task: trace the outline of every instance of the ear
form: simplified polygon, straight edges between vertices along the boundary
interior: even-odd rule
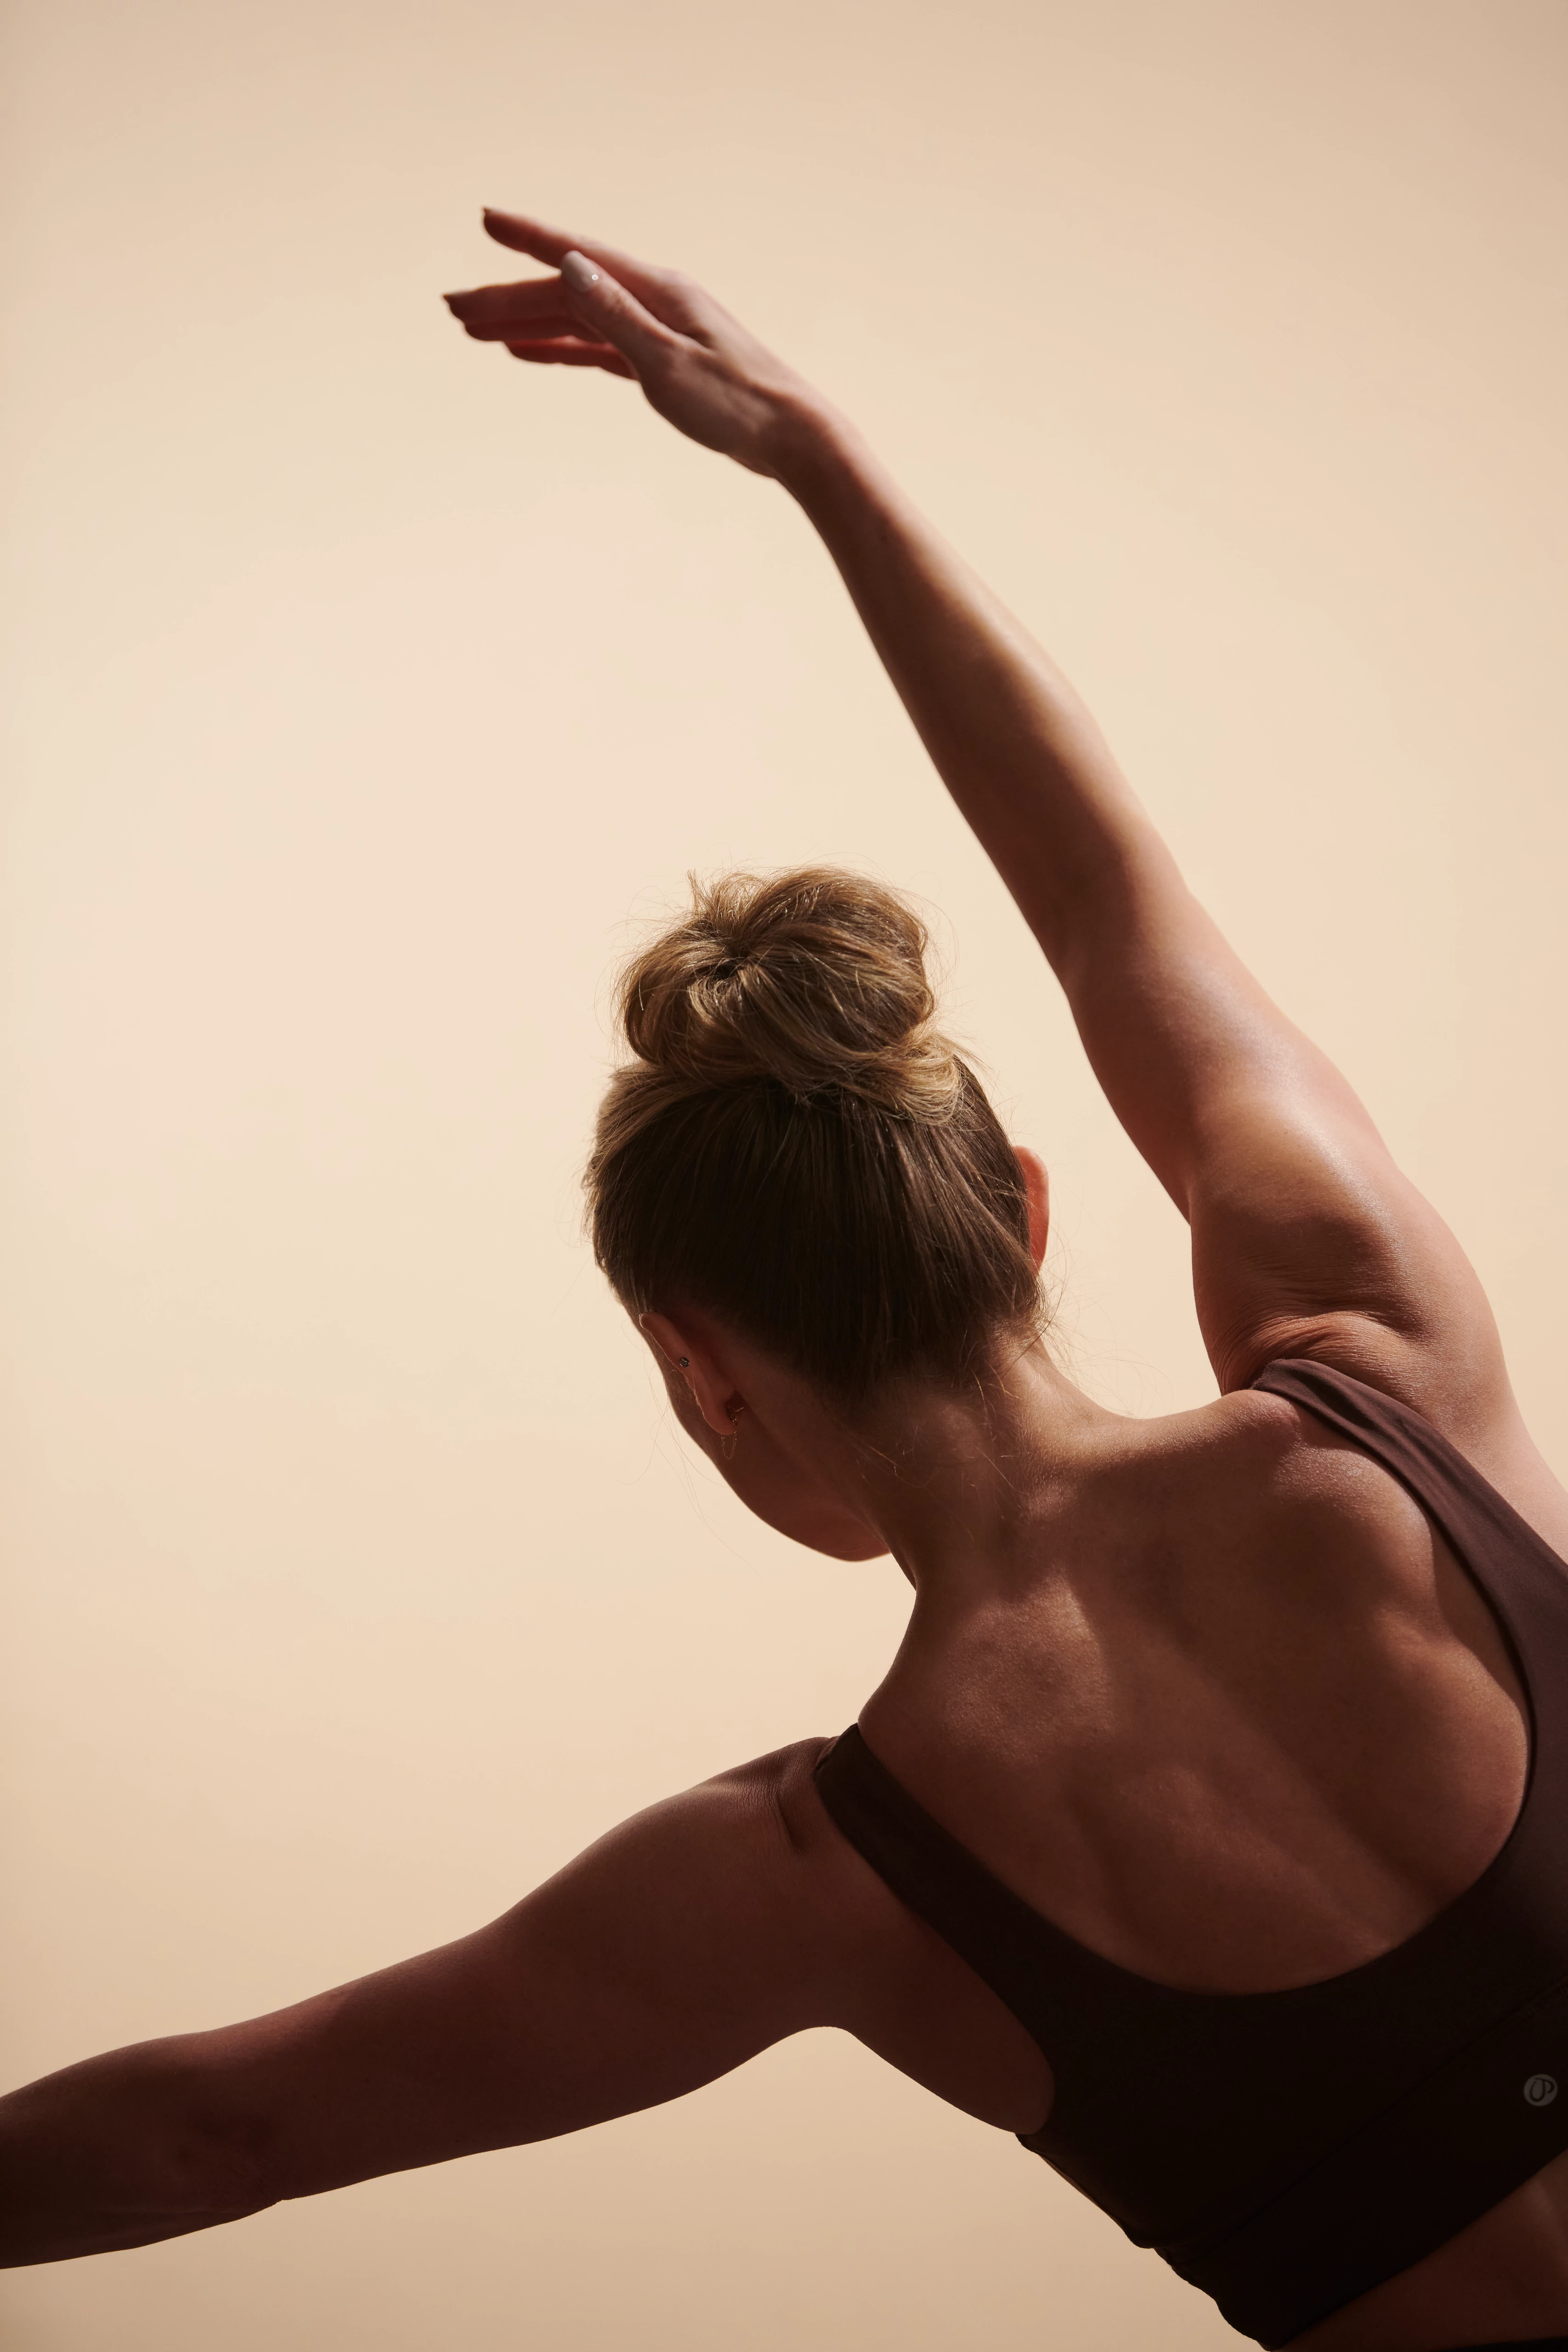
[[[650,1310],[637,1317],[638,1327],[653,1350],[668,1382],[683,1385],[707,1426],[722,1440],[733,1437],[738,1398],[736,1380],[704,1339],[661,1313]]]
[[[1026,1147],[1015,1146],[1015,1151],[1023,1177],[1027,1202],[1030,1253],[1036,1273],[1039,1273],[1047,1248],[1049,1227],[1049,1181],[1047,1169],[1037,1155]]]

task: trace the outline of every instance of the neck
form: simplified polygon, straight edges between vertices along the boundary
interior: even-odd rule
[[[858,1410],[847,1411],[710,1313],[682,1302],[671,1314],[648,1309],[639,1321],[664,1370],[668,1395],[682,1426],[745,1503],[769,1524],[817,1551],[850,1561],[891,1552],[921,1597],[973,1584],[1037,1517],[1054,1489],[1065,1493],[1127,1426],[1123,1419],[1096,1405],[1050,1360],[1042,1344],[1007,1346],[960,1391],[912,1380],[891,1385]]]
[[[910,1384],[893,1392],[838,1435],[845,1490],[924,1600],[969,1580],[1031,1522],[1050,1490],[1074,1480],[1121,1419],[1095,1404],[1036,1343],[959,1393]]]

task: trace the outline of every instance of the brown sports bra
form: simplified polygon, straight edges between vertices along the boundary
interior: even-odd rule
[[[1292,1402],[1386,1465],[1424,1508],[1489,1602],[1514,1656],[1530,1710],[1531,1760],[1525,1797],[1510,1836],[1478,1880],[1407,1941],[1344,1974],[1285,1990],[1226,1995],[1178,1990],[1139,1976],[1094,1953],[1047,1920],[982,1865],[909,1796],[851,1727],[816,1769],[822,1801],[842,1832],[900,1898],[968,1961],[1031,2032],[1051,2066],[1057,2092],[1047,2123],[1022,2141],[1189,2281],[1213,2296],[1232,2326],[1276,2347],[1430,2252],[1568,2148],[1568,1567],[1420,1414],[1352,1378],[1305,1360],[1270,1364],[1253,1385]]]

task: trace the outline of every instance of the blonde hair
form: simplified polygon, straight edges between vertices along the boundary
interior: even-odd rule
[[[1002,1333],[1031,1329],[1039,1312],[1021,1169],[977,1079],[936,1024],[924,925],[897,894],[847,871],[815,866],[763,877],[739,872],[692,886],[692,908],[632,959],[619,979],[617,1013],[632,1059],[610,1080],[585,1179],[596,1258],[623,1303],[636,1314],[685,1300],[711,1311],[826,1391],[853,1400],[901,1375],[961,1383],[972,1377]]]

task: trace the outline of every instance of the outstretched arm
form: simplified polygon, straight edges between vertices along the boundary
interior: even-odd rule
[[[278,2012],[225,2030],[153,2042],[90,2060],[0,2099],[0,2261],[24,2264],[135,2245],[225,2222],[272,2204],[384,2173],[560,2134],[679,2095],[832,2010],[805,1872],[796,1866],[778,1804],[783,1759],[770,1759],[654,1808],[614,1832],[503,1917],[467,1938]]]
[[[949,2101],[1010,2129],[1032,2129],[1048,2099],[1048,2075],[1031,2040],[950,1948],[909,1914],[826,1820],[810,1775],[825,1743],[815,1739],[723,1775],[626,1822],[499,1920],[468,1937],[275,2013],[226,2029],[149,2042],[89,2060],[0,2098],[0,2266],[38,2263],[173,2238],[367,2178],[567,2133],[684,2095],[804,2027],[837,2024]]]
[[[1494,1324],[1472,1269],[1439,1218],[1399,1172],[1348,1083],[1269,1001],[1192,895],[1087,711],[1045,654],[923,520],[844,420],[689,280],[511,215],[487,215],[491,234],[562,274],[447,299],[468,331],[530,360],[569,359],[636,377],[654,407],[690,436],[784,484],[818,530],[932,759],[1059,976],[1091,1063],[1119,1118],[1192,1226],[1196,1307],[1221,1386],[1243,1386],[1271,1356],[1316,1353],[1404,1396],[1462,1437],[1485,1438],[1511,1410]]]

